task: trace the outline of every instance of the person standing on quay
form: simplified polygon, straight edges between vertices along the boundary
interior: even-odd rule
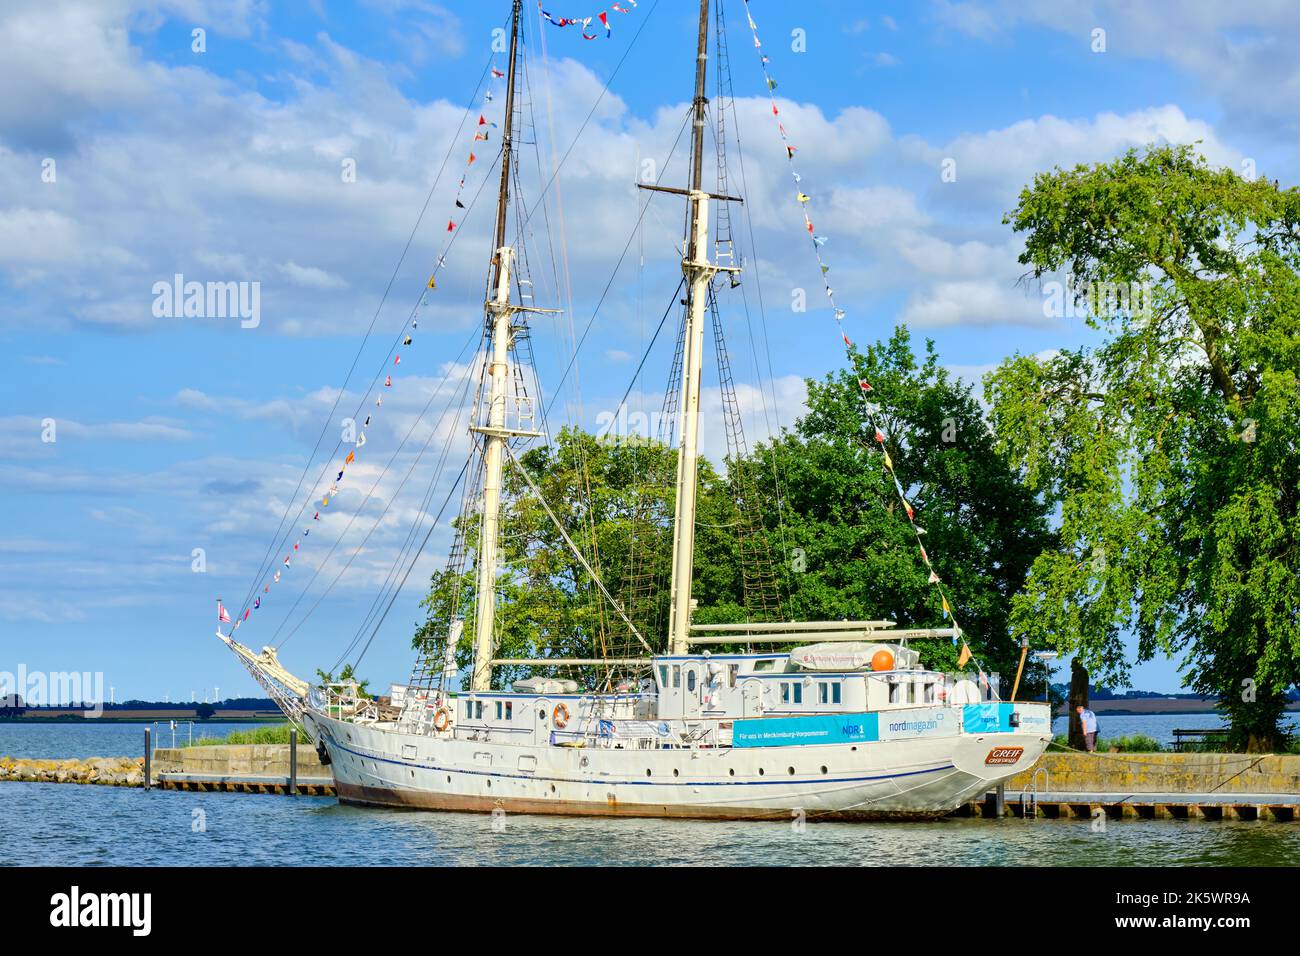
[[[1087,752],[1095,752],[1096,746],[1098,727],[1096,715],[1089,709],[1080,704],[1076,709],[1080,719]]]

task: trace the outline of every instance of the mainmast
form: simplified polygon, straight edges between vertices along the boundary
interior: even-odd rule
[[[699,409],[705,312],[711,279],[720,268],[708,259],[709,194],[703,191],[703,157],[705,126],[709,15],[709,0],[700,0],[700,10],[693,114],[691,179],[688,192],[689,214],[682,266],[687,282],[686,318],[679,412],[680,448],[677,474],[668,651],[676,655],[687,653],[691,613],[698,475]],[[731,197],[718,196],[725,202]]]
[[[495,621],[498,551],[503,466],[506,443],[511,437],[525,433],[508,429],[506,410],[513,314],[518,310],[510,302],[511,265],[513,250],[505,245],[513,142],[513,126],[519,34],[522,0],[514,0],[504,121],[501,172],[492,260],[494,296],[486,302],[486,320],[491,328],[491,352],[488,426],[471,428],[484,437],[484,501],[477,556],[477,595],[474,642],[474,663],[470,688],[477,691],[490,689]]]

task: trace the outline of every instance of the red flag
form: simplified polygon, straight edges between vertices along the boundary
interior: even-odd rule
[[[478,123],[479,127],[487,124],[485,117],[481,113]]]
[[[883,444],[885,440],[885,437],[879,428],[875,428],[875,440],[879,443]]]
[[[447,228],[447,232],[453,232],[456,228],[456,223],[450,219]]]
[[[494,77],[499,78],[503,78],[505,75],[505,73],[495,68],[492,68],[491,72]]]
[[[231,617],[220,599],[218,599],[218,613],[219,623],[228,623],[231,621]]]

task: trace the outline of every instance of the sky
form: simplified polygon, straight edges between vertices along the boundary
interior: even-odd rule
[[[445,443],[454,474],[468,445],[463,426],[441,414],[473,367],[487,266],[504,86],[491,75],[510,5],[494,0],[9,0],[0,7],[0,547],[0,672],[100,672],[116,699],[258,694],[252,681],[213,636],[218,597],[237,613],[251,594],[266,598],[238,635],[249,646],[283,642],[282,660],[299,675],[332,665],[374,629],[361,671],[376,687],[407,677],[422,585],[445,560],[447,512],[377,630],[370,611],[414,525],[435,515],[449,489],[436,467]],[[971,383],[1014,352],[1036,354],[1089,341],[1079,319],[1045,315],[1042,291],[1021,282],[1020,241],[1001,220],[1038,171],[1106,160],[1146,143],[1196,143],[1211,163],[1295,183],[1300,8],[1285,2],[1036,2],[750,2],[791,138],[849,334],[861,342],[886,337],[897,322],[936,342],[943,363]],[[554,15],[585,18],[608,8],[612,37],[545,24],[525,1],[526,84],[516,240],[529,253],[534,296],[531,337],[549,423],[602,427],[632,385],[629,412],[657,410],[672,354],[654,331],[680,277],[681,199],[638,191],[638,180],[685,183],[684,146],[674,148],[692,93],[696,7],[685,0],[641,0],[624,14],[590,0],[555,1]],[[725,0],[734,103],[731,189],[747,200],[734,219],[745,300],[724,303],[724,321],[751,443],[799,416],[806,380],[841,366],[842,350],[794,192],[741,0]],[[249,308],[238,316],[174,315],[165,307],[178,274],[184,282],[243,283]],[[375,419],[328,512],[316,523],[317,481],[351,411]],[[723,446],[718,386],[705,372],[704,452],[716,458]],[[1136,687],[1178,690],[1176,660],[1135,667]],[[395,367],[389,351],[415,317],[419,328]],[[278,584],[258,572],[268,550],[283,576]]]

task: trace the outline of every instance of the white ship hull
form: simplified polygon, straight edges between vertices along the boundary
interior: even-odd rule
[[[811,820],[922,818],[945,815],[1009,777],[1031,768],[1051,740],[1043,730],[818,745],[652,749],[623,749],[466,740],[400,732],[395,725],[363,725],[315,713],[311,714],[312,731],[328,752],[340,801],[361,805],[439,810],[570,815],[731,819],[788,819],[801,813]]]

